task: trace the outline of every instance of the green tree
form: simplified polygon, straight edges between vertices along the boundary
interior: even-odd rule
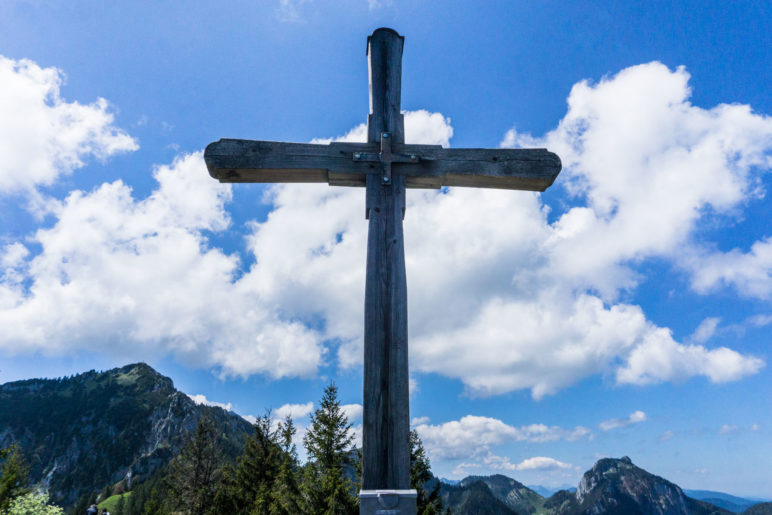
[[[282,451],[278,441],[278,432],[271,428],[270,412],[255,420],[254,434],[247,438],[244,453],[238,460],[236,467],[226,466],[223,471],[222,478],[215,499],[215,505],[217,513],[253,513],[258,514],[269,513],[271,489],[281,466]]]
[[[442,513],[443,506],[440,495],[440,482],[435,480],[431,472],[429,459],[426,455],[422,442],[418,434],[415,430],[411,430],[409,435],[410,439],[410,486],[417,491],[417,515],[433,515]],[[430,492],[427,492],[426,487],[433,479],[436,483]]]
[[[294,515],[301,512],[301,496],[298,478],[298,460],[296,447],[292,440],[297,431],[290,414],[288,414],[284,421],[279,423],[278,433],[280,446],[282,451],[281,462],[271,493],[271,502],[269,511],[271,515]]]
[[[171,501],[175,510],[182,509],[186,514],[197,515],[203,515],[212,509],[217,481],[217,470],[218,464],[215,428],[211,420],[203,416],[199,421],[194,435],[170,464],[170,470],[167,482]]]
[[[358,500],[352,491],[354,487],[344,474],[344,467],[350,465],[349,458],[353,442],[350,423],[340,406],[337,387],[332,383],[326,387],[318,409],[311,415],[310,426],[304,437],[304,444],[308,453],[310,464],[304,472],[303,490],[308,504],[307,509],[313,513],[322,513],[329,515],[356,513],[358,509]]]
[[[5,512],[10,507],[11,501],[17,497],[22,496],[28,493],[28,469],[26,465],[19,446],[15,444],[5,449],[0,449],[0,513]]]
[[[157,487],[152,487],[149,499],[145,502],[143,512],[141,512],[145,515],[166,515],[168,512],[163,507],[163,496],[159,491]]]
[[[64,511],[61,507],[47,503],[49,499],[48,494],[34,492],[30,492],[23,495],[15,497],[11,502],[7,511],[1,512],[5,515],[63,515]]]

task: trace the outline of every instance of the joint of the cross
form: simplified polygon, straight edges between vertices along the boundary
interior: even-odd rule
[[[391,184],[392,174],[392,164],[393,160],[391,140],[391,134],[388,132],[381,132],[381,149],[380,158],[382,165],[382,180],[383,184]]]

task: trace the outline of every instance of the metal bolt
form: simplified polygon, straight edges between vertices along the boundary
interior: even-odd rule
[[[415,155],[410,155],[410,159],[414,161],[417,160],[417,156]]]
[[[355,153],[354,156],[355,159],[359,159],[361,158],[361,154],[359,153]]]
[[[386,138],[390,137],[389,133],[383,133],[383,137]]]
[[[389,182],[389,177],[383,177],[383,182]]]

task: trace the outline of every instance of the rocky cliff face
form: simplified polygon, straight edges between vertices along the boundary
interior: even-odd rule
[[[730,513],[725,510],[687,497],[678,486],[660,477],[654,475],[634,465],[628,456],[620,459],[601,459],[582,477],[575,495],[575,502],[565,499],[558,513],[601,514],[647,514],[666,515],[713,514],[717,515]]]
[[[48,380],[41,379],[21,381],[0,385],[0,447],[19,443],[30,466],[31,478],[49,491],[53,499],[60,504],[69,505],[85,493],[101,490],[105,485],[141,480],[169,462],[186,442],[188,432],[195,428],[200,418],[205,415],[213,420],[220,435],[219,443],[224,457],[234,457],[241,452],[245,436],[251,432],[250,424],[237,415],[218,408],[197,405],[185,394],[176,390],[171,380],[159,374],[147,365],[140,363],[104,372],[89,372],[68,378]]]

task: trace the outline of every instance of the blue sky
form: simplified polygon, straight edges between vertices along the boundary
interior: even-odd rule
[[[405,224],[412,382],[411,413],[438,475],[451,478],[501,472],[528,484],[571,485],[600,457],[629,455],[635,463],[682,486],[772,498],[767,464],[772,453],[770,338],[772,334],[772,210],[767,199],[772,165],[772,105],[768,92],[772,23],[767,2],[473,2],[272,0],[261,2],[73,2],[10,0],[0,4],[0,380],[52,377],[146,360],[200,402],[220,402],[243,416],[292,412],[302,427],[326,383],[334,379],[355,425],[361,424],[361,342],[366,227],[363,190],[317,186],[219,185],[207,175],[200,151],[220,137],[306,142],[361,138],[368,107],[365,37],[382,25],[404,34],[403,99],[407,141],[456,147],[545,146],[561,155],[565,169],[546,194],[455,189],[409,192]]]

